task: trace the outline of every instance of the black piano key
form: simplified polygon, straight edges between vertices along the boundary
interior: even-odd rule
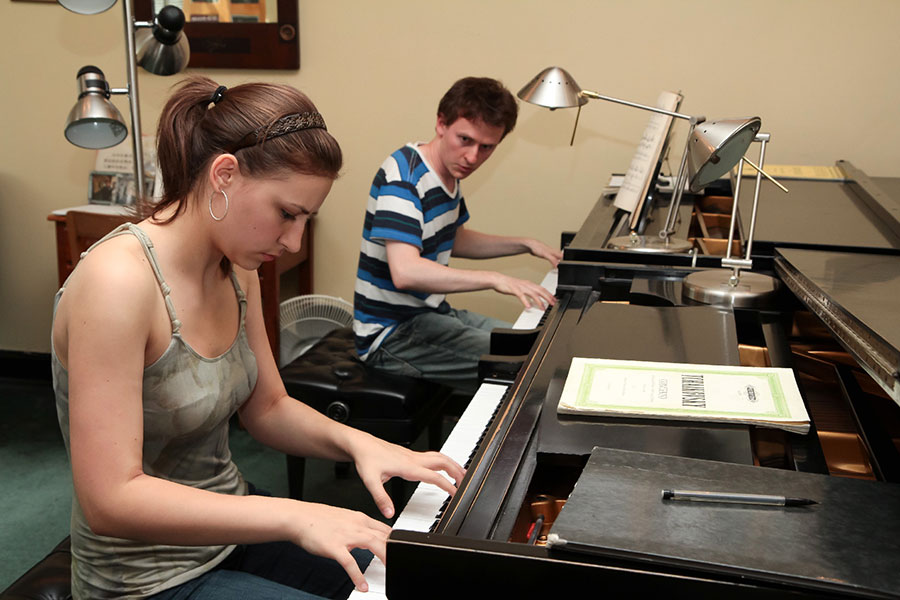
[[[545,325],[550,312],[552,308],[549,304],[545,309],[537,324],[536,329],[540,329]]]

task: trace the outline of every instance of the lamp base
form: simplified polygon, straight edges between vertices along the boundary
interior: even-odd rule
[[[731,281],[733,273],[732,269],[714,269],[692,273],[683,279],[683,292],[686,297],[698,302],[711,305],[743,308],[773,305],[781,285],[780,281],[770,276],[752,272],[742,272],[735,286]]]
[[[622,250],[647,253],[668,253],[668,254],[689,252],[693,246],[692,243],[685,240],[669,238],[662,238],[655,236],[627,235],[613,238],[608,242],[608,247],[618,250]]]

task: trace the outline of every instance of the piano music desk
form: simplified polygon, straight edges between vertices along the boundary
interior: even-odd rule
[[[281,299],[280,279],[283,274],[296,268],[297,295],[312,294],[313,270],[312,250],[313,244],[313,219],[308,219],[301,247],[297,253],[285,253],[275,261],[264,263],[258,268],[260,283],[262,307],[266,330],[276,362],[279,356],[279,307]],[[74,268],[69,246],[65,214],[69,210],[80,210],[111,214],[124,212],[126,207],[105,205],[85,205],[55,210],[46,218],[55,224],[58,276],[60,288]]]

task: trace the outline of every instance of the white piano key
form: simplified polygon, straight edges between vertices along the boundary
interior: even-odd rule
[[[386,569],[384,563],[376,556],[368,566],[365,572],[367,577],[367,581],[369,585],[369,594],[374,593],[386,594],[385,583],[385,579]]]
[[[481,436],[507,390],[505,385],[485,383],[480,386],[442,447],[441,452],[463,465],[467,462]],[[441,507],[449,496],[445,491],[432,484],[420,483],[393,525],[393,529],[421,532],[429,531],[436,520]],[[384,565],[376,556],[364,572],[370,592],[362,593],[354,590],[349,597],[350,600],[387,600],[386,591],[386,571]]]
[[[385,593],[378,593],[372,592],[364,593],[354,589],[348,597],[348,600],[387,600],[387,597]]]
[[[393,527],[397,529],[402,529],[414,531],[425,531],[434,520],[437,509],[449,495],[436,486],[425,484],[420,484],[397,519]],[[424,521],[428,521],[425,529],[414,528],[410,522]]]
[[[348,600],[386,600],[385,577],[386,572],[384,563],[378,558],[374,557],[364,572],[369,588],[368,592],[361,592],[355,589],[349,595]]]
[[[522,311],[513,326],[513,329],[533,329],[537,327],[544,312],[543,308],[532,307]],[[555,294],[558,278],[558,269],[553,269],[547,273],[547,274],[540,284],[551,293]]]
[[[370,583],[370,591],[365,593],[357,591],[355,588],[348,597],[348,600],[388,600],[384,590],[377,592],[372,590],[371,580]],[[367,575],[367,580],[371,579]],[[382,581],[384,580],[382,574]]]

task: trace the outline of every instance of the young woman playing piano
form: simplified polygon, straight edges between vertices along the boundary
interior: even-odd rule
[[[254,494],[231,460],[227,430],[229,418],[237,410],[243,425],[258,440],[284,453],[354,461],[361,478],[386,518],[395,512],[382,483],[393,477],[432,482],[452,493],[464,470],[439,452],[416,453],[340,425],[286,395],[266,339],[256,268],[285,251],[298,251],[306,220],[318,211],[341,167],[341,150],[308,97],[290,87],[254,83],[226,89],[205,78],[192,78],[180,85],[162,111],[157,139],[165,192],[161,201],[146,208],[144,221],[120,227],[86,253],[56,298],[52,340],[54,380],[60,423],[71,459],[75,493],[72,518],[72,583],[75,598],[310,598],[309,593],[339,597],[367,586],[361,572],[373,553],[383,559],[389,526],[358,513],[334,507]]]

